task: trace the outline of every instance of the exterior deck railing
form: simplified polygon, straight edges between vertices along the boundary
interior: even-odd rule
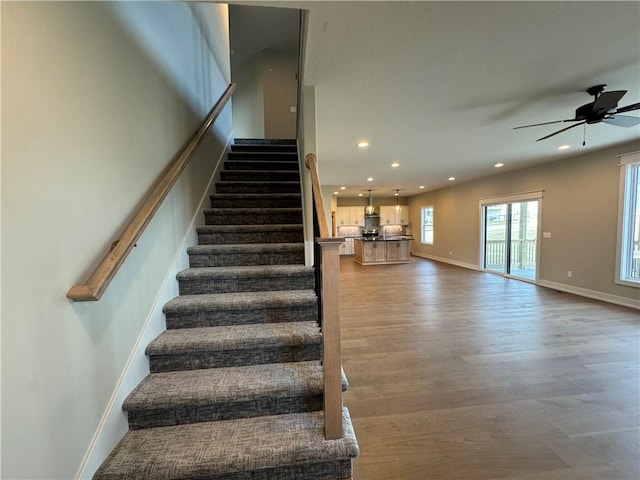
[[[525,240],[511,240],[511,266],[518,268],[530,268],[535,266],[536,262],[536,245],[537,243],[535,239],[529,239]],[[505,264],[506,260],[506,242],[501,240],[490,240],[486,242],[485,251],[485,267],[488,268],[501,266]]]

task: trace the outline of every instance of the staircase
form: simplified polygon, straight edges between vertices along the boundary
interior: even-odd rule
[[[299,166],[295,140],[237,140],[225,163],[205,217],[206,225],[197,229],[198,245],[188,248],[190,267],[178,274],[179,295],[164,306],[167,329],[146,347],[151,372],[124,401],[130,429],[95,474],[94,480],[128,479],[293,480],[342,479],[351,477],[351,461],[359,452],[348,411],[343,409],[344,438],[325,441],[323,430],[323,392],[322,351],[313,267],[305,267]],[[343,374],[343,391],[348,387]]]

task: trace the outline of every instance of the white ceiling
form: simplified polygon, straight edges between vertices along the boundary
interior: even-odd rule
[[[322,184],[347,188],[339,195],[352,196],[369,189],[382,197],[398,189],[403,197],[447,185],[452,175],[457,183],[497,173],[494,163],[504,163],[503,172],[640,138],[639,127],[623,128],[600,123],[586,126],[586,146],[582,147],[582,126],[538,143],[534,140],[568,125],[560,124],[513,130],[514,126],[573,118],[576,107],[594,100],[584,90],[596,84],[608,84],[607,90],[629,90],[618,106],[640,102],[640,2],[363,2],[261,2],[259,3],[309,9],[309,19],[304,84],[315,86],[317,111],[317,152]],[[362,151],[355,146],[360,139],[368,139],[371,147]],[[557,151],[560,144],[571,144],[570,150]],[[401,164],[396,169],[390,166],[394,160]]]

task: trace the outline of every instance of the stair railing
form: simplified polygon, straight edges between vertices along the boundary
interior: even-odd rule
[[[314,213],[315,261],[319,302],[319,313],[323,342],[324,407],[324,427],[326,440],[343,438],[342,409],[342,378],[340,334],[340,292],[339,288],[340,274],[340,263],[339,250],[340,244],[344,242],[344,238],[330,237],[327,224],[322,194],[318,178],[317,161],[315,154],[308,154],[305,158],[305,165],[309,169],[311,177]]]
[[[118,238],[112,242],[109,251],[83,284],[73,286],[65,295],[70,299],[76,301],[98,301],[101,297],[129,253],[185,168],[212,125],[221,113],[236,88],[236,83],[231,83],[207,115],[192,138],[165,169],[146,198],[129,223]]]

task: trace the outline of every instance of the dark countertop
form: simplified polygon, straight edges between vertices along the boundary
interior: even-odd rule
[[[399,235],[389,236],[383,237],[381,234],[380,236],[371,238],[367,237],[355,237],[354,240],[355,241],[373,242],[390,241],[413,240],[413,236]]]

